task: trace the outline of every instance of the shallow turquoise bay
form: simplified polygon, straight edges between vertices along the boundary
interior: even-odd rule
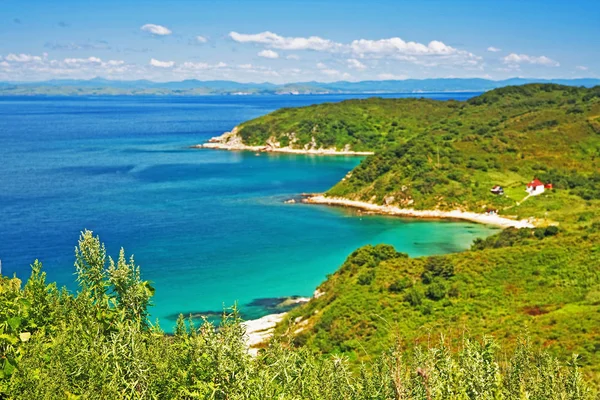
[[[153,281],[156,288],[152,317],[159,319],[164,330],[171,331],[177,313],[217,311],[237,301],[245,318],[254,318],[270,312],[262,306],[247,305],[257,299],[295,295],[308,296],[355,248],[367,244],[388,243],[414,257],[460,251],[468,248],[474,238],[488,235],[497,229],[463,222],[429,221],[359,215],[349,210],[310,205],[282,203],[301,192],[326,191],[361,160],[350,157],[319,157],[299,155],[274,155],[191,149],[187,146],[205,141],[243,121],[282,107],[341,100],[350,96],[275,96],[253,97],[218,96],[195,98],[158,97],[122,98],[0,98],[0,138],[2,142],[0,174],[0,253],[4,275],[28,276],[29,264],[37,257],[43,262],[49,278],[74,289],[73,251],[80,229],[93,229],[106,244],[110,254],[117,257],[120,245],[129,253],[134,253],[145,279]],[[429,97],[466,99],[471,94],[438,94]]]

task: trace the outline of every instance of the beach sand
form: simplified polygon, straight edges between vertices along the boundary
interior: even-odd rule
[[[303,203],[329,205],[354,208],[378,214],[409,217],[419,218],[446,219],[465,220],[478,223],[498,226],[504,228],[512,227],[515,228],[533,228],[535,227],[531,220],[515,220],[495,214],[483,214],[458,210],[447,211],[435,210],[418,210],[401,208],[394,206],[387,206],[335,197],[326,197],[322,195],[315,195],[303,199]]]

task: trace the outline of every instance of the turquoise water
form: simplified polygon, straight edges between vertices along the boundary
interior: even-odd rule
[[[217,311],[237,301],[245,318],[255,318],[270,311],[261,305],[250,305],[257,299],[312,294],[316,286],[338,267],[352,250],[366,244],[388,243],[413,256],[446,253],[466,249],[474,238],[488,235],[495,229],[469,223],[414,220],[374,216],[360,216],[342,209],[282,202],[301,192],[325,191],[361,161],[357,158],[241,153],[187,148],[235,126],[240,122],[282,107],[341,100],[350,96],[275,96],[253,97],[217,96],[196,98],[158,97],[73,98],[0,98],[0,255],[4,275],[28,276],[30,263],[37,257],[43,262],[49,278],[74,289],[73,249],[81,229],[93,229],[106,244],[110,255],[117,256],[120,245],[135,256],[145,278],[153,281],[157,290],[151,313],[168,332],[177,313]],[[470,94],[442,94],[429,97],[466,99]]]

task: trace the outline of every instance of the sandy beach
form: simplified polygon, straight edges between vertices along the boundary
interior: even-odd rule
[[[351,200],[343,198],[330,197],[326,197],[322,195],[315,195],[303,199],[303,203],[329,205],[354,208],[378,214],[420,218],[447,219],[465,220],[478,223],[498,226],[504,228],[512,227],[515,228],[535,228],[534,224],[529,220],[514,220],[502,216],[476,213],[459,210],[446,211],[436,210],[418,210],[401,208],[394,206],[387,206],[358,201]]]

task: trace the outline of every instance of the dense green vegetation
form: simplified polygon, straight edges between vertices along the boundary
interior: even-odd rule
[[[96,398],[100,399],[135,398],[279,399],[474,399],[526,398],[541,399],[592,399],[593,395],[578,367],[579,360],[575,356],[563,364],[546,352],[537,352],[528,340],[522,339],[510,355],[485,336],[478,341],[465,338],[456,346],[442,339],[408,352],[398,343],[354,370],[346,357],[318,355],[307,348],[297,350],[275,342],[256,357],[248,356],[244,342],[244,330],[235,311],[224,316],[218,328],[207,322],[197,328],[180,317],[174,335],[168,336],[147,321],[147,308],[153,292],[148,282],[141,280],[139,269],[131,258],[128,262],[122,250],[116,263],[110,257],[106,268],[106,250],[88,230],[81,235],[76,252],[76,267],[79,290],[76,295],[47,283],[40,262],[32,264],[32,274],[23,288],[18,278],[0,277],[0,397],[13,399]],[[366,265],[404,257],[388,247],[380,246],[367,254],[362,250],[356,252],[346,268],[360,260]],[[435,260],[429,270],[436,278],[449,279],[453,272]]]
[[[359,248],[319,289],[322,296],[291,312],[287,320],[278,327],[279,334],[292,336],[293,343],[327,353],[346,354],[352,359],[365,360],[383,351],[399,337],[409,346],[443,334],[456,346],[466,332],[471,335],[492,334],[506,350],[515,345],[518,334],[527,329],[533,342],[565,361],[572,352],[579,353],[586,372],[598,382],[600,371],[600,248],[600,87],[588,89],[554,85],[528,85],[494,90],[463,103],[408,99],[379,99],[357,100],[277,112],[241,125],[241,135],[257,141],[281,132],[295,132],[297,138],[314,138],[319,145],[337,145],[361,143],[360,149],[375,151],[325,195],[420,209],[462,209],[482,212],[491,209],[511,218],[535,218],[536,230],[506,230],[489,238],[477,241],[470,252],[412,260],[385,246]],[[525,185],[535,177],[553,185],[553,189],[526,199]],[[489,193],[493,185],[504,186],[505,196]]]
[[[497,89],[474,98],[465,103],[436,101],[421,99],[381,99],[353,100],[294,109],[284,109],[240,125],[240,135],[248,144],[260,144],[271,138],[288,145],[288,134],[294,132],[297,147],[302,147],[314,139],[317,147],[343,147],[349,144],[353,150],[374,150],[377,154],[367,158],[344,179],[326,194],[358,200],[427,209],[435,208],[446,209],[460,208],[477,211],[496,208],[500,214],[575,222],[586,209],[587,201],[600,201],[600,86],[589,89],[555,85],[532,85]],[[525,201],[525,184],[535,177],[553,183],[557,190],[548,192],[542,197]],[[504,186],[506,196],[495,196],[489,192],[494,185]]]
[[[320,286],[316,298],[290,312],[277,329],[276,340],[254,359],[245,352],[242,326],[235,310],[217,327],[206,322],[197,328],[181,317],[174,336],[167,335],[146,319],[153,288],[140,277],[139,268],[121,252],[118,261],[106,260],[106,252],[91,232],[83,232],[75,258],[80,291],[75,295],[46,282],[40,264],[34,262],[32,275],[22,289],[19,279],[0,277],[0,393],[11,398],[138,398],[184,398],[431,399],[585,399],[594,397],[584,383],[584,375],[594,388],[600,386],[600,92],[600,87],[588,89],[553,85],[528,85],[494,90],[464,103],[411,99],[368,99],[282,110],[240,125],[239,133],[247,144],[261,144],[270,139],[300,147],[314,142],[315,146],[375,150],[326,195],[419,208],[498,210],[500,214],[521,218],[535,217],[537,229],[509,229],[475,242],[469,252],[413,259],[386,245],[367,246],[353,252],[339,269]],[[541,195],[525,199],[525,184],[536,177],[555,186]],[[505,196],[495,196],[488,190],[494,185],[503,185]]]

